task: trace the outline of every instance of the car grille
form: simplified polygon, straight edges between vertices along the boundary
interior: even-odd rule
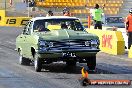
[[[54,41],[54,42],[52,42],[53,43],[53,46],[52,47],[86,47],[85,42],[86,42],[86,40],[65,40],[65,41]],[[87,47],[90,47],[90,41],[88,41],[89,44],[87,45]],[[89,46],[88,46],[89,45]]]

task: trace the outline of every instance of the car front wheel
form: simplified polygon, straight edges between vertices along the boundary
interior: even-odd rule
[[[30,61],[31,62],[28,58],[22,57],[24,56],[19,53],[19,64],[22,65],[30,65]]]
[[[34,60],[34,67],[36,72],[40,72],[42,68],[42,64],[41,59],[37,56],[39,55],[35,55]]]

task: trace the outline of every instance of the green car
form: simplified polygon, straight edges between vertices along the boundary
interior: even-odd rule
[[[33,18],[30,20],[29,21],[24,28],[22,34],[19,35],[16,39],[16,50],[18,51],[19,55],[19,63],[22,65],[30,65],[31,62],[34,62],[35,71],[40,72],[43,64],[49,64],[53,62],[62,61],[66,62],[67,65],[71,66],[75,66],[77,62],[82,63],[87,63],[89,70],[95,70],[96,66],[96,53],[100,51],[99,46],[99,38],[95,35],[88,33],[82,25],[79,19],[75,17],[59,16],[52,16],[50,17],[39,17]]]

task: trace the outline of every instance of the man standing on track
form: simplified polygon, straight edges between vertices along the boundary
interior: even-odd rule
[[[126,26],[126,31],[128,35],[128,49],[130,49],[132,42],[132,7],[129,11],[129,13],[127,17],[126,18],[126,24],[125,22]]]
[[[102,17],[103,11],[100,7],[99,9],[99,5],[97,4],[96,3],[92,13],[93,18],[94,22],[94,29],[102,29]],[[103,8],[104,8],[104,7],[103,6]]]

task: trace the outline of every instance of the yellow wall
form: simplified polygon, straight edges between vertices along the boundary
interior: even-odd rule
[[[132,44],[128,52],[128,58],[132,58]]]
[[[3,25],[5,26],[9,26],[20,27],[24,25],[28,22],[29,19],[32,19],[28,17],[6,17],[4,20]]]
[[[0,25],[2,25],[4,21],[5,17],[5,10],[0,10],[0,19],[1,17],[0,21]]]
[[[0,26],[9,26],[20,27],[24,25],[28,22],[29,19],[31,19],[31,17],[6,17],[6,15],[5,10],[0,10],[0,15],[1,19],[0,22]]]
[[[100,41],[100,47],[101,51],[109,54],[118,55],[126,53],[125,52],[125,44],[124,46],[125,43],[121,32],[117,31],[102,30],[94,29],[87,29],[88,32],[94,34],[95,34],[99,37]]]

